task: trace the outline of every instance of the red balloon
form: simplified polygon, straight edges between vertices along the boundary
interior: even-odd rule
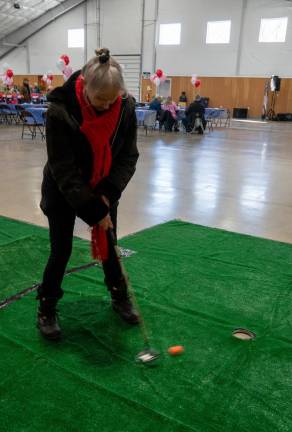
[[[6,76],[9,78],[12,78],[14,74],[12,69],[8,69],[6,72]]]
[[[60,58],[64,60],[66,67],[70,62],[70,60],[68,55],[62,55]]]
[[[156,72],[157,77],[160,78],[162,77],[163,73],[164,72],[160,69],[157,69]]]
[[[196,88],[200,87],[201,83],[201,80],[196,80],[195,82],[195,86]]]

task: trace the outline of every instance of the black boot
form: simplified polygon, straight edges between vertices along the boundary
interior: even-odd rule
[[[50,340],[56,340],[60,339],[61,335],[61,330],[59,325],[56,306],[57,304],[57,299],[47,299],[43,297],[38,296],[37,298],[40,302],[37,315],[37,325],[43,337]]]
[[[126,282],[123,279],[115,286],[108,287],[111,294],[112,302],[112,307],[114,311],[118,313],[123,320],[130,324],[139,324],[139,317],[138,313],[134,308],[128,294]]]

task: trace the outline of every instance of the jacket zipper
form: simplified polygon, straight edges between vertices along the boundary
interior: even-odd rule
[[[114,137],[110,146],[112,148],[120,126],[122,118],[125,108],[123,106],[122,112],[120,116],[119,120],[115,133]],[[104,150],[103,162],[104,162],[106,161],[105,160],[106,150]],[[105,168],[103,168],[103,173],[102,176],[104,176],[104,169]],[[104,166],[104,163],[103,163],[103,167],[105,167]]]
[[[111,148],[112,148],[117,135],[117,133],[119,129],[123,115],[125,108],[126,107],[123,107],[121,115],[119,121],[118,125],[116,129],[114,137],[111,144]]]

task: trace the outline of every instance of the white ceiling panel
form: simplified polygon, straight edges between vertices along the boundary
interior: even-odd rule
[[[59,5],[66,0],[21,0],[17,1],[9,0],[0,0],[0,39],[32,21],[49,10]],[[20,7],[20,9],[16,9],[13,4],[18,4]]]

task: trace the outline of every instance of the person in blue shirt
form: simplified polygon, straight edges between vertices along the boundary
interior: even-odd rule
[[[162,99],[159,95],[158,97],[154,97],[151,102],[149,106],[149,109],[157,112],[157,120],[159,120],[162,109],[161,105]]]

